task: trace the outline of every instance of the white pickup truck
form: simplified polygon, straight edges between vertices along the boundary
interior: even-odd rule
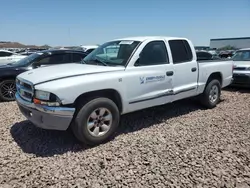
[[[197,62],[195,49],[191,41],[185,38],[165,37],[136,37],[113,40],[105,43],[92,52],[80,63],[59,65],[31,70],[21,74],[17,77],[16,82],[17,91],[16,96],[16,100],[23,115],[37,126],[45,129],[66,130],[71,127],[75,135],[80,141],[90,145],[95,145],[105,142],[111,138],[119,124],[120,115],[147,108],[172,102],[189,97],[199,96],[201,103],[208,108],[214,108],[220,99],[221,88],[228,86],[231,82],[233,65],[233,61],[209,61]],[[111,46],[119,46],[118,50],[107,53],[107,49]]]

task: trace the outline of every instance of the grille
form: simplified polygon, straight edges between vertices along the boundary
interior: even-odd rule
[[[248,68],[244,67],[235,67],[234,70],[246,70]]]
[[[18,94],[22,97],[20,98],[24,98],[23,99],[28,101],[31,102],[34,94],[33,84],[27,81],[19,79],[16,79],[16,86]]]

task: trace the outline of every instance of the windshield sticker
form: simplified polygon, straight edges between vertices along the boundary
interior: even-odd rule
[[[126,44],[130,45],[135,41],[122,41],[118,44],[122,45],[120,44]]]
[[[144,84],[148,83],[161,81],[165,80],[165,75],[161,75],[157,76],[153,76],[145,77],[141,77],[139,78],[140,82],[140,84]]]

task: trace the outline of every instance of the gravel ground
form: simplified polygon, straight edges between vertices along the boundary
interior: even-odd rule
[[[182,101],[175,103],[134,113],[123,117],[123,121],[115,139],[105,144],[92,148],[88,148],[79,144],[70,132],[48,131],[37,128],[25,120],[19,111],[15,102],[0,104],[1,115],[0,130],[0,187],[95,187],[132,187],[136,188],[143,187],[250,187],[250,92],[236,91],[231,91],[222,92],[222,102],[213,110],[204,110],[198,105],[189,100]]]

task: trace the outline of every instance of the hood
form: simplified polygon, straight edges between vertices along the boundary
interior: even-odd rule
[[[250,61],[233,61],[233,64],[238,67],[246,67],[246,68],[250,67]]]
[[[19,64],[8,64],[10,65],[6,64],[0,64],[0,70],[13,69],[14,69],[21,67],[17,65]]]
[[[72,63],[68,64],[54,65],[51,66],[39,68],[24,72],[17,77],[27,80],[35,84],[52,80],[57,79],[74,76],[81,75],[95,74],[100,73],[114,71],[120,71],[125,70],[125,67],[114,67],[106,66],[90,65],[76,63]]]

